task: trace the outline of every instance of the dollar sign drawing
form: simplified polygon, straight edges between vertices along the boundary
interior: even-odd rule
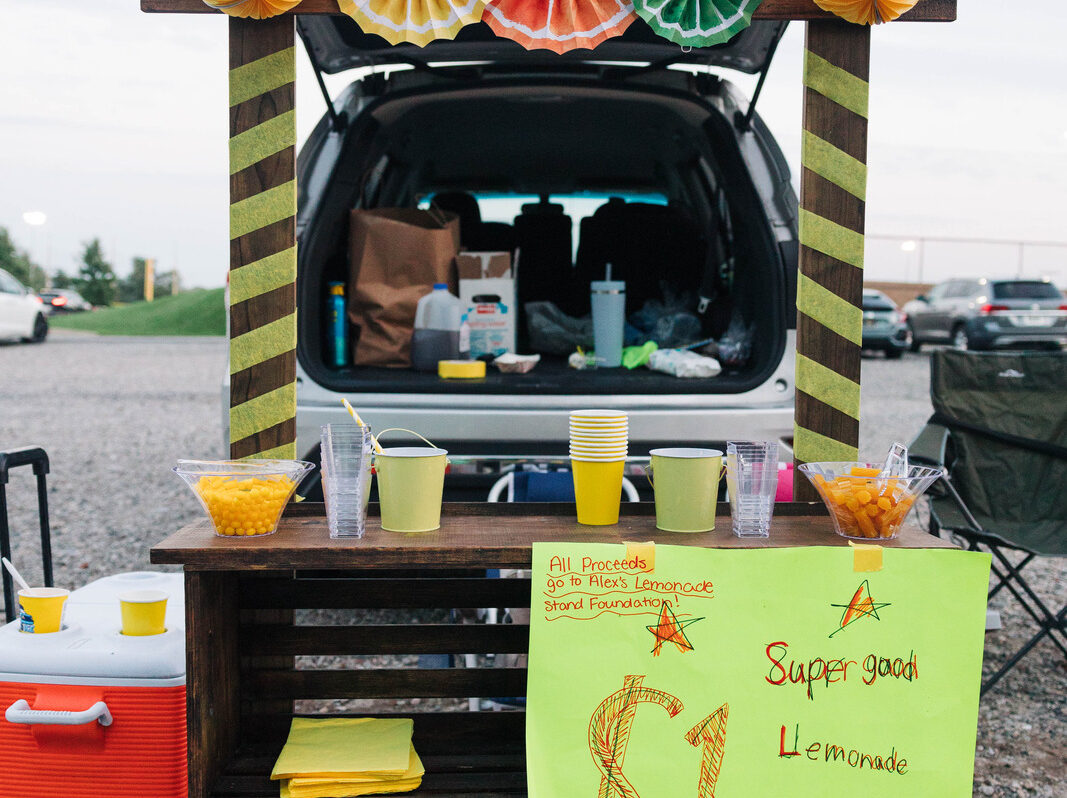
[[[650,703],[663,706],[672,718],[682,711],[683,705],[679,699],[666,692],[640,687],[645,677],[631,675],[624,677],[624,687],[608,696],[596,709],[590,719],[589,732],[589,747],[595,763],[602,773],[598,798],[640,798],[636,790],[623,774],[622,768],[637,703]]]
[[[695,747],[703,745],[703,750],[700,775],[697,792],[698,798],[713,798],[723,758],[728,711],[728,704],[724,703],[720,707],[691,729],[686,735],[687,741]]]

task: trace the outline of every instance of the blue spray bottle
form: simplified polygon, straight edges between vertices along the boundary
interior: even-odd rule
[[[344,282],[330,282],[327,308],[330,340],[330,354],[332,367],[343,368],[348,364],[348,328],[345,307]]]

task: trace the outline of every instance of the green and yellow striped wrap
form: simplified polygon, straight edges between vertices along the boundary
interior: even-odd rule
[[[295,458],[296,372],[296,255],[295,232],[296,198],[295,165],[295,59],[293,19],[287,17],[262,21],[230,20],[230,308],[230,451],[233,458],[262,457]]]
[[[797,297],[796,413],[794,447],[796,462],[857,459],[860,399],[860,349],[862,341],[862,286],[863,280],[869,49],[869,29],[834,21],[808,23],[804,70],[805,106],[802,151],[801,205],[799,222],[800,256]],[[800,477],[795,484],[799,498],[808,498],[807,486]]]

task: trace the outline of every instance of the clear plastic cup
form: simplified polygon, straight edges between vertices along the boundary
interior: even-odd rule
[[[739,537],[768,537],[773,513],[778,476],[778,444],[774,441],[727,441],[726,475],[731,511],[733,533]]]
[[[321,430],[321,475],[328,526],[331,538],[350,537],[361,538],[365,532],[368,502],[371,487],[373,446],[370,427],[348,423],[322,425]]]

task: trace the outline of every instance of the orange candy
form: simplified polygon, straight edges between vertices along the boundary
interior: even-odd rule
[[[828,506],[836,517],[841,528],[848,536],[876,539],[894,538],[914,501],[914,496],[908,494],[904,482],[895,478],[878,478],[878,469],[856,466],[851,469],[849,476],[842,476],[830,481],[816,474],[815,484],[826,495]]]

